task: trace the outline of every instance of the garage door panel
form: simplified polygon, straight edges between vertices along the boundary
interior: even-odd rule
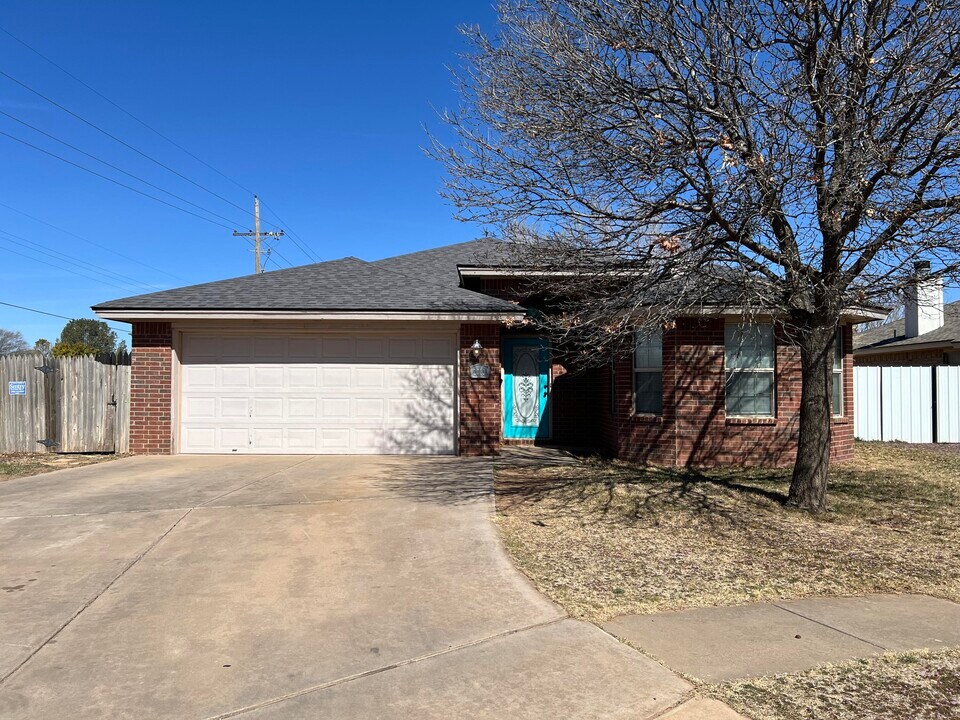
[[[279,364],[272,366],[256,366],[251,369],[253,388],[259,390],[263,389],[278,390],[284,388],[286,375],[284,364]]]
[[[233,420],[247,418],[251,417],[251,399],[246,397],[232,397],[227,396],[219,398],[219,410],[214,419],[222,419]]]
[[[288,366],[287,371],[287,386],[289,389],[304,390],[315,390],[320,386],[319,379],[319,368],[314,366]]]
[[[337,421],[348,420],[350,416],[350,400],[347,396],[342,398],[324,398],[321,403],[321,419],[325,421],[330,420]]]
[[[321,360],[331,360],[338,361],[351,360],[355,359],[356,350],[354,338],[340,338],[332,337],[330,338],[323,338],[321,342]]]
[[[220,353],[219,360],[227,362],[248,362],[252,360],[252,338],[248,336],[224,336],[221,341],[220,346]]]
[[[348,366],[324,366],[321,370],[321,385],[324,390],[333,390],[340,389],[347,390],[351,388],[351,381],[352,369]]]
[[[381,360],[384,356],[384,350],[386,342],[384,338],[356,338],[356,355],[358,360]]]
[[[292,420],[315,420],[319,419],[318,409],[319,407],[319,399],[315,397],[288,397],[287,416]]]
[[[182,385],[185,390],[202,389],[216,389],[218,385],[218,368],[213,365],[184,365],[183,370],[183,378]]]
[[[186,335],[182,350],[181,452],[224,453],[454,453],[454,367],[456,344],[452,338],[304,336],[255,336],[240,338],[234,336]]]
[[[287,360],[294,362],[300,361],[315,362],[320,356],[320,339],[313,337],[298,337],[294,336],[287,339]]]
[[[357,367],[355,371],[355,387],[365,389],[383,389],[385,386],[385,369],[378,367]]]
[[[220,447],[233,450],[233,449],[246,450],[249,448],[249,442],[250,429],[247,427],[226,426],[218,428],[218,439]]]
[[[257,397],[253,399],[251,418],[258,421],[269,420],[267,419],[281,421],[284,419],[284,399],[281,397]]]
[[[314,428],[287,428],[286,432],[287,440],[287,448],[292,452],[305,451],[314,452],[319,448],[318,435],[318,431]]]
[[[280,337],[256,337],[253,342],[253,350],[256,361],[262,363],[274,361],[275,362],[281,362],[287,360],[287,339]]]
[[[321,446],[324,451],[336,453],[350,453],[352,449],[351,446],[351,432],[349,428],[325,428],[320,431],[321,437]]]
[[[223,388],[251,388],[252,368],[246,366],[234,365],[221,365],[219,373],[219,386]]]

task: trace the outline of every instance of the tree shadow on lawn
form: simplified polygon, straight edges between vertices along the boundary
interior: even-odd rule
[[[755,507],[783,504],[788,478],[782,470],[760,471],[713,471],[690,468],[674,468],[634,465],[612,461],[588,459],[573,466],[554,467],[525,465],[518,467],[504,460],[498,466],[496,489],[498,506],[508,512],[516,505],[537,505],[539,510],[557,514],[575,514],[582,518],[592,514],[605,519],[616,519],[630,523],[641,522],[656,524],[665,511],[679,511],[713,521],[737,522],[743,502]]]
[[[571,466],[555,468],[526,464],[521,468],[502,461],[498,467],[496,491],[499,506],[508,512],[516,504],[537,505],[540,511],[557,514],[590,512],[628,522],[642,521],[657,524],[659,514],[676,510],[690,516],[734,522],[757,522],[757,515],[800,516],[822,522],[835,522],[898,511],[948,513],[958,505],[958,485],[949,482],[942,484],[930,483],[922,473],[908,473],[899,468],[865,467],[860,463],[839,464],[832,468],[828,496],[831,510],[816,517],[784,506],[790,481],[790,469],[730,469],[674,468],[639,465],[590,458]]]

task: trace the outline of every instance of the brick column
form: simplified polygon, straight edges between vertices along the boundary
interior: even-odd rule
[[[172,411],[172,332],[170,323],[154,322],[138,322],[133,324],[132,337],[132,359],[130,405],[130,451],[135,454],[171,454],[173,446]]]
[[[494,455],[499,452],[502,426],[500,342],[500,326],[496,324],[464,324],[460,328],[459,371],[460,375],[459,388],[459,451],[461,455]],[[471,353],[470,348],[475,340],[479,340],[484,349],[481,362],[490,365],[489,379],[474,379],[470,378]]]

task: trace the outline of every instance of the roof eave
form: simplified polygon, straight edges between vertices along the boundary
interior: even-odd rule
[[[934,341],[915,343],[899,344],[871,345],[854,349],[853,354],[868,355],[892,353],[903,353],[917,351],[942,349],[951,349],[960,347],[960,341],[954,340],[942,340],[938,341]]]
[[[525,314],[522,309],[489,311],[477,310],[328,310],[324,311],[306,310],[219,310],[173,309],[169,310],[149,309],[114,309],[93,307],[94,312],[100,317],[109,320],[131,322],[140,321],[204,320],[363,320],[494,322],[523,318]]]

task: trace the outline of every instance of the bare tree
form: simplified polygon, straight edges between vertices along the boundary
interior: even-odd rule
[[[0,328],[0,355],[3,355],[28,350],[29,346],[21,332],[17,331],[8,330]]]
[[[561,333],[598,348],[637,322],[660,323],[696,307],[722,302],[786,318],[801,350],[802,386],[798,451],[788,503],[814,512],[825,508],[830,434],[830,358],[836,329],[846,306],[891,303],[909,280],[914,260],[932,260],[934,274],[951,281],[957,276],[960,150],[960,0],[518,0],[501,3],[499,32],[494,38],[466,27],[473,48],[458,76],[463,105],[444,117],[457,138],[448,144],[433,138],[432,154],[444,162],[448,175],[445,194],[455,203],[460,218],[493,226],[514,243],[515,262],[563,271],[540,279],[557,299]]]

